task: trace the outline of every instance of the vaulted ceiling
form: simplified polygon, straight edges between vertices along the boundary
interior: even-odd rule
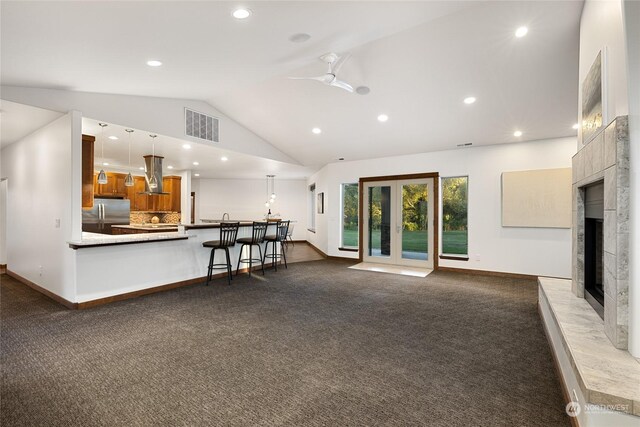
[[[96,92],[205,100],[307,167],[317,168],[340,157],[351,160],[447,149],[463,143],[482,145],[574,135],[571,125],[577,121],[578,35],[582,1],[516,2],[279,2],[261,1],[242,4],[252,11],[250,18],[240,21],[230,16],[239,2],[1,2],[2,84]],[[320,75],[327,68],[317,57],[328,52],[352,53],[338,76],[354,86],[369,86],[369,95],[358,95],[312,81],[291,80],[286,77]],[[308,33],[312,38],[300,44],[288,40],[297,33]],[[514,34],[517,26],[528,26],[528,36],[518,39]],[[152,69],[145,64],[148,59],[160,59],[164,66]],[[461,101],[471,95],[478,100],[470,106]],[[384,124],[375,119],[382,112],[390,117]],[[313,126],[323,129],[320,135],[311,134]],[[515,129],[523,131],[522,137],[513,137]]]

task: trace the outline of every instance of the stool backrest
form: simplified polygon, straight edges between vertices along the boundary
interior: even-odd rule
[[[234,246],[237,236],[239,227],[239,222],[222,222],[220,225],[220,241],[221,245],[228,246]]]
[[[290,222],[289,220],[285,221],[282,221],[278,222],[277,227],[277,240],[280,241],[285,241],[287,237],[289,228]]]
[[[261,243],[264,241],[265,235],[267,230],[268,222],[259,222],[255,221],[253,222],[252,231],[252,241],[257,243]]]

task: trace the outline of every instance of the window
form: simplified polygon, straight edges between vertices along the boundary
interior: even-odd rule
[[[452,177],[442,178],[442,247],[441,254],[448,255],[466,257],[468,253],[468,176]]]
[[[342,237],[341,242],[341,247],[349,249],[357,249],[359,245],[358,217],[359,213],[359,186],[357,183],[341,184],[342,203],[341,222],[341,233]]]
[[[316,207],[316,187],[315,183],[309,186],[309,230],[315,232]]]

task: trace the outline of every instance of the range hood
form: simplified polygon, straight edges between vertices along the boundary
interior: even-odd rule
[[[171,194],[163,191],[163,172],[162,174],[163,157],[159,156],[147,155],[148,156],[143,156],[145,160],[145,165],[146,169],[145,176],[145,191],[139,194],[148,194],[152,195],[157,194]],[[149,181],[151,177],[152,169],[155,176],[157,183],[157,187],[152,190],[149,186]]]

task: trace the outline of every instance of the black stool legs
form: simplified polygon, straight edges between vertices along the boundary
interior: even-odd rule
[[[213,247],[211,251],[210,259],[208,269],[207,280],[206,285],[208,286],[210,281],[211,281],[214,269],[218,269],[224,266],[227,271],[228,284],[231,285],[232,276],[231,267],[231,262],[228,247],[221,248],[217,248]],[[216,249],[224,249],[226,257],[226,263],[224,264],[220,263],[214,264],[215,253]]]
[[[252,273],[252,267],[253,261],[258,261],[261,263],[261,267],[263,275],[265,275],[263,258],[261,249],[260,244],[241,243],[240,253],[237,266],[236,277],[239,273],[240,263],[242,262],[246,263],[247,261],[249,264],[249,277]],[[249,258],[241,258],[242,252],[245,246],[249,245]],[[259,258],[254,259],[252,253],[254,244],[258,248],[259,252]],[[265,252],[266,254],[266,247]]]

